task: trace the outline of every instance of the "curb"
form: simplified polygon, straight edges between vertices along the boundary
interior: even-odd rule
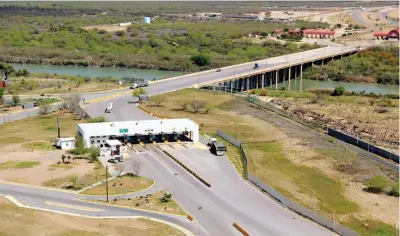
[[[112,216],[108,217],[94,216],[82,215],[71,213],[64,212],[53,210],[42,208],[28,206],[24,205],[14,197],[9,195],[4,196],[4,197],[17,206],[23,208],[49,212],[51,213],[55,213],[72,216],[85,218],[94,219],[145,219],[165,224],[170,226],[182,232],[186,235],[191,236],[195,236],[194,234],[187,229],[183,227],[171,222],[150,217],[138,216],[116,216],[112,217]]]

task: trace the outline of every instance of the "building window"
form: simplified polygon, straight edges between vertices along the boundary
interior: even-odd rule
[[[94,141],[91,141],[91,144],[94,144]]]

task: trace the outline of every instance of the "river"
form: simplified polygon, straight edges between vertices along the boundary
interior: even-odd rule
[[[78,75],[90,77],[101,77],[108,76],[120,78],[127,77],[135,77],[142,78],[147,80],[160,79],[182,75],[182,72],[173,71],[151,70],[136,69],[116,68],[83,67],[62,66],[29,64],[15,64],[11,63],[12,66],[17,69],[22,69],[26,68],[30,73],[47,73],[52,74],[56,73],[60,75],[71,75],[75,76]],[[343,86],[346,90],[359,92],[365,90],[367,93],[372,92],[377,94],[381,93],[382,94],[392,93],[399,94],[399,86],[393,85],[386,85],[370,83],[355,83],[343,82],[325,81],[307,80],[303,79],[303,91],[312,88],[329,88],[333,89],[337,86]],[[291,80],[291,90],[299,90],[299,81]],[[280,82],[279,88],[283,85]]]

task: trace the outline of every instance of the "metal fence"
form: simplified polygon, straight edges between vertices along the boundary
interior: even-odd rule
[[[328,128],[328,135],[329,135],[347,143],[357,146],[367,151],[388,159],[392,160],[397,163],[399,163],[399,156],[383,149],[376,146],[368,143],[355,137],[349,135],[334,129]]]
[[[248,172],[248,158],[243,147],[242,143],[230,136],[224,133],[220,130],[217,130],[217,135],[219,136],[233,145],[239,148],[242,156],[246,171],[246,177],[248,181],[252,183],[264,192],[282,204],[298,214],[311,220],[341,235],[352,236],[358,234],[353,231],[339,224],[335,221],[326,216],[316,213],[316,211],[311,210],[299,204],[294,202],[283,195],[270,186],[264,183],[257,177]]]

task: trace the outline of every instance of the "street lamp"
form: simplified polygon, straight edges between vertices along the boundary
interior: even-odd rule
[[[198,226],[197,229],[197,236],[199,236],[199,231],[200,233],[199,228],[199,219],[197,219]],[[203,208],[201,206],[197,209],[201,210]]]
[[[176,200],[175,189],[175,176],[177,176],[177,173],[174,173],[174,181],[173,179],[174,187],[174,197]]]

